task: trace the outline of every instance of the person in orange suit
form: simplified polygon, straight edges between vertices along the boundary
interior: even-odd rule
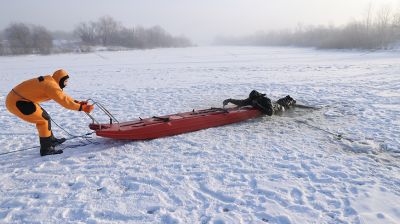
[[[63,89],[67,86],[69,77],[68,73],[64,70],[60,69],[60,70],[55,71],[53,75],[42,76],[24,81],[12,89],[7,96],[6,101],[6,106],[8,111],[25,121],[36,124],[40,140],[40,155],[43,156],[63,153],[62,149],[57,149],[54,147],[62,143],[67,139],[63,138],[59,139],[54,137],[51,128],[51,119],[49,114],[38,104],[46,101],[53,100],[64,107],[71,110],[82,111],[89,113],[94,109],[94,105],[90,105],[85,101],[78,101],[73,99],[64,93]]]

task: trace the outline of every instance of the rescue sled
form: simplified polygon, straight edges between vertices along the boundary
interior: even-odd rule
[[[107,124],[100,124],[92,115],[88,114],[88,116],[94,121],[89,126],[89,128],[95,131],[97,136],[115,139],[128,140],[147,140],[176,135],[200,130],[239,122],[263,115],[260,111],[252,107],[236,107],[227,109],[219,108],[213,108],[201,110],[194,110],[187,112],[157,117],[156,116],[149,118],[125,122],[119,122],[106,108],[97,102],[92,103],[104,111],[111,121]]]

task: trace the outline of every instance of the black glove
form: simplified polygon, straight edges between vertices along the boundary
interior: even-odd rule
[[[229,99],[225,99],[223,102],[223,107],[225,107],[228,103],[232,102],[231,101],[230,97]]]
[[[89,103],[86,101],[82,101],[74,100],[74,102],[79,104],[83,106],[83,105],[87,105]]]

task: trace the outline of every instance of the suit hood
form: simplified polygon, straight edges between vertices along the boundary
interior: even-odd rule
[[[52,76],[52,77],[59,85],[62,90],[65,87],[64,82],[65,80],[69,78],[69,75],[65,70],[61,69],[56,71],[55,71]]]

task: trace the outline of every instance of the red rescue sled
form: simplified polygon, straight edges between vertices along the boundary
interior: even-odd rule
[[[146,140],[175,135],[228,124],[235,123],[257,117],[263,115],[260,111],[251,107],[238,107],[226,109],[220,108],[213,108],[202,110],[194,110],[190,112],[181,113],[157,117],[143,119],[127,122],[118,122],[100,103],[94,103],[110,117],[110,124],[100,124],[89,114],[93,121],[93,123],[89,125],[90,129],[94,130],[98,136],[116,139],[135,140]]]

